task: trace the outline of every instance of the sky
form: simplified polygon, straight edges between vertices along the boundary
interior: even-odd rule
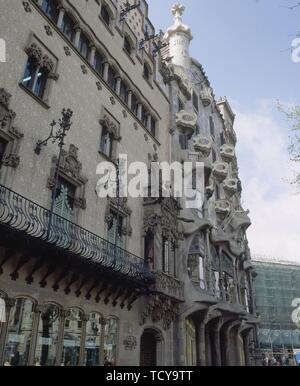
[[[290,126],[281,112],[277,108],[277,101],[286,106],[300,103],[299,85],[300,63],[293,63],[291,56],[291,47],[292,41],[300,30],[300,6],[292,10],[287,7],[295,5],[300,1],[278,0],[181,0],[186,9],[183,19],[185,24],[191,27],[194,38],[191,43],[190,54],[202,64],[213,87],[216,97],[227,96],[236,114],[235,128],[238,138],[237,152],[243,186],[243,207],[249,209],[252,225],[247,232],[252,253],[300,262],[300,195],[289,182],[297,170],[297,164],[292,163],[288,153],[289,137],[291,133]],[[156,28],[164,30],[174,23],[169,10],[176,0],[149,0],[149,16]]]

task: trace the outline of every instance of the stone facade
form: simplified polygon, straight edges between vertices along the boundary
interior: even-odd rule
[[[211,87],[201,65],[189,56],[189,45],[192,39],[191,30],[182,23],[183,6],[172,7],[175,23],[163,36],[157,36],[140,46],[146,29],[149,37],[156,33],[148,17],[148,3],[132,1],[125,19],[119,2],[115,0],[57,0],[11,0],[9,6],[1,4],[0,35],[7,43],[7,63],[1,63],[0,86],[0,136],[2,153],[0,175],[0,297],[5,301],[7,322],[0,324],[0,362],[9,365],[103,365],[109,362],[116,365],[237,365],[252,364],[249,341],[255,342],[256,314],[252,288],[252,268],[245,230],[251,225],[248,214],[241,206],[241,189],[235,152],[234,115],[226,98],[216,101]],[[205,166],[205,199],[202,208],[189,210],[176,198],[138,199],[102,199],[97,196],[97,166],[102,160],[115,164],[119,155],[126,153],[130,162],[139,161],[149,165],[156,161],[203,162]],[[65,107],[73,112],[60,159],[57,144],[50,141],[38,151],[33,150],[60,124],[61,112]]]

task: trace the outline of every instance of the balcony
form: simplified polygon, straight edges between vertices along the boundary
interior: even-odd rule
[[[206,107],[210,106],[213,101],[212,90],[210,87],[206,87],[200,94],[200,98],[204,107]]]
[[[147,265],[144,264],[144,260],[133,254],[112,244],[106,240],[91,232],[55,214],[49,224],[50,211],[40,206],[2,185],[0,185],[0,225],[15,231],[20,235],[25,236],[30,239],[42,241],[43,245],[56,248],[80,259],[80,261],[95,265],[100,268],[110,272],[119,274],[129,279],[153,283],[154,277]]]
[[[193,135],[196,129],[197,121],[197,116],[195,113],[191,113],[187,111],[183,110],[176,114],[176,124],[179,130],[182,134],[189,135]]]
[[[222,159],[226,162],[230,163],[235,157],[235,150],[234,146],[225,144],[220,148],[220,152]]]
[[[155,273],[155,280],[154,291],[155,293],[159,293],[166,296],[174,299],[178,301],[184,301],[184,283],[175,278],[172,277],[162,272],[159,272]]]
[[[213,165],[213,174],[218,182],[220,183],[224,181],[226,179],[228,172],[228,164],[223,162],[215,162]]]
[[[229,214],[231,210],[231,206],[229,201],[227,200],[217,200],[215,204],[215,208],[217,215],[218,215],[222,218],[224,218]]]
[[[236,193],[237,193],[238,189],[238,180],[233,178],[229,178],[224,181],[223,187],[227,197],[230,198]]]
[[[196,136],[194,139],[194,147],[195,151],[202,153],[202,154],[206,159],[210,154],[212,146],[212,141],[210,138],[203,136]]]

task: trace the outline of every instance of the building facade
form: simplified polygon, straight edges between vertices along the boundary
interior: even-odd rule
[[[260,350],[267,355],[274,355],[278,357],[287,356],[292,353],[300,352],[300,300],[299,296],[300,292],[300,265],[297,263],[281,261],[279,260],[255,256],[253,259],[253,263],[256,269],[257,275],[254,283],[254,287],[256,295],[256,301],[257,311],[260,315],[260,323],[258,331],[258,341]]]
[[[0,64],[0,299],[5,306],[5,321],[0,324],[0,363],[7,365],[80,366],[117,365],[248,365],[253,364],[252,352],[256,342],[256,314],[252,280],[254,273],[245,232],[251,223],[247,213],[241,206],[241,188],[235,151],[234,115],[226,98],[216,101],[212,89],[201,65],[188,55],[193,33],[182,21],[183,6],[173,6],[174,25],[164,34],[157,34],[148,16],[148,6],[145,0],[123,4],[116,0],[32,0],[0,1],[0,36],[6,43],[6,62]],[[203,203],[194,209],[187,209],[184,200],[173,197],[142,198],[125,197],[99,198],[98,164],[105,162],[120,171],[119,154],[127,154],[128,164],[137,161],[146,165],[146,170],[158,162],[199,163],[203,166]]]

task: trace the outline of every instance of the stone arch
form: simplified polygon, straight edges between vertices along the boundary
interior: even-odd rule
[[[160,366],[164,365],[164,338],[162,332],[158,328],[152,327],[145,327],[141,335],[140,340],[140,366]]]

